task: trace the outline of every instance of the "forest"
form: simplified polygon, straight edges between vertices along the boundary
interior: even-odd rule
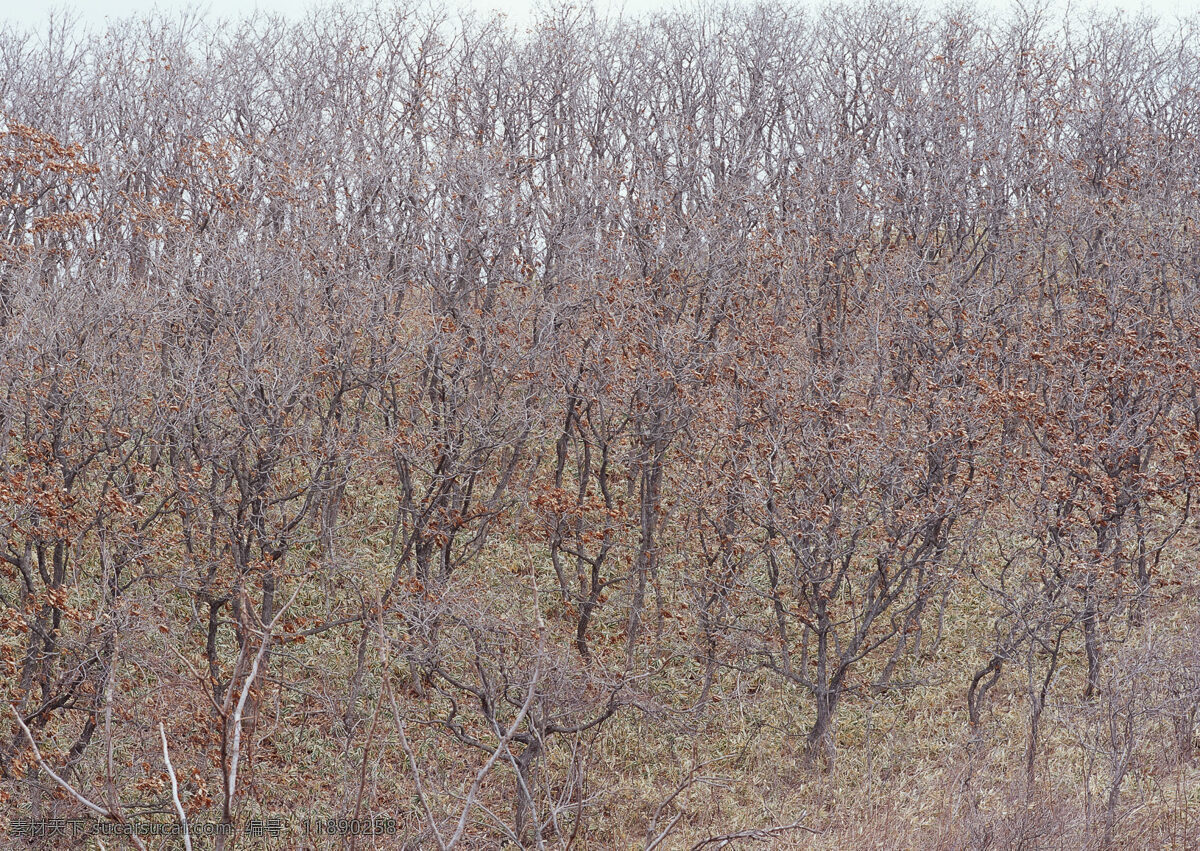
[[[17,848],[276,849],[1043,849],[1196,848],[1200,843],[1200,629],[1197,509],[1200,487],[1200,21],[1015,5],[1005,12],[861,0],[845,5],[698,5],[626,17],[559,3],[519,27],[504,18],[385,3],[316,8],[299,20],[158,13],[90,29],[59,17],[37,30],[0,26],[0,846]]]

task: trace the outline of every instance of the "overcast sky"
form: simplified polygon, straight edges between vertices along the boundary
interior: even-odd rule
[[[281,13],[289,17],[300,17],[311,5],[325,5],[312,0],[165,0],[6,0],[0,18],[28,27],[40,27],[52,11],[71,10],[87,24],[102,26],[107,17],[122,17],[155,9],[172,10],[193,7],[206,10],[217,18],[236,18],[255,8]],[[1122,9],[1130,12],[1147,11],[1167,19],[1200,12],[1200,0],[1072,0],[1075,7],[1094,5],[1104,9]],[[545,0],[445,0],[448,7],[460,6],[481,11],[503,10],[516,24],[526,23]],[[598,9],[614,12],[622,9],[630,15],[681,5],[673,0],[595,0]],[[1009,9],[1009,0],[978,0],[980,8]],[[820,0],[794,0],[801,5],[821,5]],[[1068,0],[1051,0],[1054,8],[1064,8]],[[926,2],[920,5],[935,7],[942,4]],[[1031,5],[1038,0],[1027,0]]]

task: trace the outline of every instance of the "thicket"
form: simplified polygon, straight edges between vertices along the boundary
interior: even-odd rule
[[[1197,833],[1195,717],[1200,691],[1194,504],[1200,479],[1200,37],[1193,24],[1079,14],[1061,21],[1018,9],[1001,16],[873,3],[806,11],[784,5],[694,9],[628,20],[557,6],[524,32],[495,20],[393,6],[314,12],[297,24],[258,15],[223,28],[195,16],[131,20],[91,34],[68,24],[0,32],[0,508],[0,801],[8,819],[225,822],[285,813],[294,843],[384,847],[717,847],[758,840],[780,847],[1193,847]],[[315,816],[398,819],[396,836],[300,838],[298,807]],[[253,845],[253,838],[193,836],[193,847]]]

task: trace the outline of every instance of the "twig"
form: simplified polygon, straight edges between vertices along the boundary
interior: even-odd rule
[[[245,680],[233,717],[233,737],[231,761],[228,776],[227,793],[228,809],[232,810],[236,788],[237,773],[240,756],[240,744],[242,728],[242,715],[259,667],[268,647],[270,646],[272,630],[293,602],[303,586],[299,584],[286,604],[282,607],[265,627],[261,644],[252,664],[251,669]]]
[[[456,830],[445,847],[447,851],[455,847],[462,837],[466,827],[470,811],[484,779],[501,755],[507,751],[509,743],[527,714],[537,693],[536,687],[540,674],[541,657],[539,653],[538,665],[535,665],[527,697],[520,711],[508,729],[503,735],[498,745],[486,763],[477,774],[468,792]]]
[[[409,761],[419,799],[428,821],[439,849],[445,851],[446,845],[441,835],[427,799],[420,776],[415,756],[406,736],[404,722],[398,707],[392,687],[385,670],[385,685],[393,711],[400,737],[402,746]]]
[[[518,848],[522,847],[520,840],[514,831],[505,822],[499,815],[481,801],[475,801],[474,807],[488,816],[495,828],[504,833],[507,838],[513,843],[514,847]],[[478,819],[476,823],[484,823],[482,819]]]
[[[105,790],[109,805],[115,807],[118,799],[116,792],[113,750],[112,723],[112,712],[113,692],[117,660],[117,643],[120,632],[114,629],[113,646],[113,651],[110,659],[104,687],[104,728],[106,761]]]
[[[361,809],[362,799],[364,794],[368,760],[376,729],[380,710],[383,702],[383,689],[381,688],[372,717],[363,751],[359,781],[352,818],[352,823],[357,825]],[[381,612],[379,622],[381,659],[383,666],[383,677],[386,678],[389,663],[383,633],[383,616]],[[357,834],[351,830],[349,840],[350,851],[355,851],[356,846]],[[377,605],[382,613],[382,606],[377,597]]]
[[[653,851],[662,843],[675,827],[685,814],[681,811],[674,816],[663,830],[646,845],[644,851]]]
[[[159,724],[160,736],[162,744],[164,761],[170,778],[173,801],[181,822],[183,840],[186,851],[192,851],[189,828],[187,817],[179,796],[178,781],[169,755],[168,744],[165,732],[164,726],[161,721]]]
[[[52,769],[42,756],[31,731],[26,725],[15,705],[9,704],[29,742],[39,766],[57,783],[67,792],[84,806],[102,818],[125,825],[125,819],[118,813],[112,810],[101,807],[90,800],[78,791]],[[129,840],[141,851],[145,851],[145,845],[135,833],[130,833]]]
[[[654,834],[659,818],[667,807],[682,793],[697,783],[704,783],[712,785],[719,785],[721,778],[698,776],[697,772],[708,766],[735,756],[735,754],[725,754],[695,765],[689,771],[685,777],[667,798],[660,802],[651,818],[643,851],[651,851],[661,845],[678,823],[684,814],[682,811],[675,816],[662,831]]]
[[[207,688],[208,678],[193,666],[191,662],[178,650],[172,644],[166,643],[167,648],[179,659],[202,686],[202,690],[207,696],[209,701],[219,714],[222,712],[222,707],[216,701],[210,690]]]
[[[751,829],[707,838],[692,846],[691,851],[697,851],[713,844],[718,848],[724,848],[736,841],[742,839],[763,842],[790,831],[799,830],[806,831],[818,836],[821,832],[798,821],[789,825],[784,825],[766,828]]]

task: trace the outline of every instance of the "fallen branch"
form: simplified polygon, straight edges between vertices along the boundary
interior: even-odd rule
[[[751,829],[707,838],[692,846],[691,851],[713,846],[717,848],[724,848],[739,840],[766,842],[785,833],[798,830],[805,831],[819,836],[820,832],[798,821],[789,825],[784,825],[766,828]]]

